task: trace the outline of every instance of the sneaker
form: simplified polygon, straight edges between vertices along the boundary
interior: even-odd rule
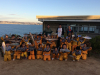
[[[54,58],[51,59],[54,60]]]
[[[71,57],[73,57],[73,55],[68,55]]]
[[[13,61],[15,60],[14,58]]]
[[[67,59],[64,60],[67,61]]]
[[[79,61],[78,59],[77,61]]]
[[[73,61],[75,61],[74,59]]]

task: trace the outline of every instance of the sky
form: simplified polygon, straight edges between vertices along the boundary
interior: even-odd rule
[[[73,15],[71,16],[76,15],[100,15],[100,0],[0,0],[0,21],[11,21],[26,22],[39,22],[37,18],[36,20],[36,15],[42,15],[57,16],[68,16]]]

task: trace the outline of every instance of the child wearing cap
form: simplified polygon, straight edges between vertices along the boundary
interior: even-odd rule
[[[75,50],[75,52],[74,50],[72,54],[73,56],[73,61],[77,60],[78,62],[81,57],[81,51],[79,46],[77,46]]]

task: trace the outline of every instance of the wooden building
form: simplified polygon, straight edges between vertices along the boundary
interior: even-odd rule
[[[53,32],[56,32],[56,30],[59,25],[60,23],[64,29],[65,32],[69,25],[70,25],[72,30],[74,31],[72,32],[83,33],[95,33],[100,34],[100,15],[90,15],[88,16],[36,16],[36,17],[38,20],[39,21],[43,22],[43,31],[45,29],[48,24],[49,24]]]

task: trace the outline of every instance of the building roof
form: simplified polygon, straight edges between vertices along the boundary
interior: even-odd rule
[[[76,16],[46,16],[38,15],[35,17],[39,20],[38,21],[44,22],[42,21],[73,21],[78,22],[76,21],[81,22],[81,21],[84,22],[100,22],[100,15],[82,15],[78,16],[80,15]]]

